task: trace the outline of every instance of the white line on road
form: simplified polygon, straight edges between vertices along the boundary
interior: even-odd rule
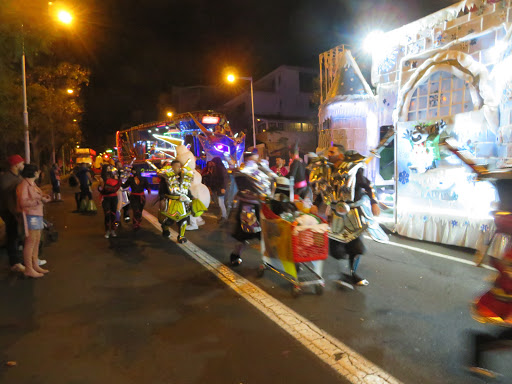
[[[424,249],[406,245],[390,241],[382,244],[389,245],[406,249],[414,251],[420,253],[426,254],[437,257],[457,262],[473,266],[477,265],[472,261],[467,260],[440,253],[426,250]],[[495,272],[495,268],[484,264],[482,264],[481,267]],[[365,239],[371,240],[371,237],[367,236],[364,236]]]
[[[194,259],[215,275],[222,281],[302,344],[341,375],[352,383],[370,383],[374,384],[395,383],[400,383],[397,379],[369,361],[343,343],[319,328],[312,323],[276,299],[254,284],[239,275],[210,255],[189,241],[184,244],[176,244]],[[156,217],[144,210],[143,215],[155,228],[160,229],[160,225]],[[172,237],[176,237],[177,233],[171,230]]]

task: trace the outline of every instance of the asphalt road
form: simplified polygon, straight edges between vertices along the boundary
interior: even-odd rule
[[[72,214],[73,206],[71,196],[67,195],[65,203],[48,205],[48,218],[56,224],[60,235],[59,241],[44,249],[51,273],[40,280],[19,279],[4,270],[0,270],[0,281],[3,293],[0,300],[0,383],[266,383],[297,382],[341,383],[346,382],[319,359],[168,240],[163,239],[154,227],[144,220],[142,230],[135,235],[129,228],[122,228],[117,239],[103,239],[101,207],[97,217]],[[253,243],[237,272],[310,321],[404,383],[482,383],[464,370],[468,349],[468,330],[498,331],[492,327],[478,324],[469,316],[469,303],[481,292],[486,290],[493,272],[431,255],[365,240],[368,250],[361,263],[360,272],[371,284],[354,290],[341,289],[333,283],[341,265],[329,258],[324,267],[327,288],[321,297],[307,291],[297,299],[291,297],[289,283],[268,271],[262,278],[256,278],[256,270],[261,261],[258,245]],[[214,206],[205,216],[206,225],[186,235],[192,242],[227,265],[233,242],[229,234],[231,226],[219,227],[214,216],[216,210]],[[393,237],[393,242],[471,260],[471,252]],[[512,379],[511,352],[492,355],[486,364],[504,374],[503,383]],[[147,205],[148,212],[157,213],[150,200]],[[8,361],[17,361],[15,368],[3,365]]]
[[[141,231],[135,234],[128,228],[120,229],[118,239],[103,238],[102,211],[95,216],[73,214],[74,205],[70,193],[65,193],[65,202],[47,205],[47,218],[55,224],[59,232],[59,241],[44,248],[43,257],[47,259],[50,273],[42,279],[23,279],[9,273],[7,269],[7,259],[2,249],[1,256],[4,267],[0,272],[0,382],[20,384],[161,383],[313,383],[343,383],[347,382],[293,338],[258,311],[171,242],[165,239],[145,220]],[[11,367],[5,364],[11,361],[17,364]]]
[[[370,281],[370,285],[352,290],[339,288],[333,281],[338,275],[339,268],[346,265],[329,258],[323,268],[327,287],[322,297],[308,292],[296,299],[291,297],[289,283],[278,276],[269,272],[261,279],[256,278],[256,270],[261,261],[258,244],[254,244],[244,258],[244,263],[236,269],[239,274],[261,287],[267,292],[398,379],[406,383],[479,383],[483,381],[468,374],[465,368],[469,350],[468,332],[478,330],[494,333],[500,330],[494,327],[477,323],[470,317],[469,306],[472,300],[488,288],[495,272],[485,269],[391,245],[380,244],[366,239],[367,252],[360,265],[359,273]],[[226,265],[234,242],[230,237],[231,223],[221,228],[214,217],[217,210],[213,207],[205,216],[206,224],[197,231],[188,232],[187,237],[195,244]],[[392,242],[444,254],[466,260],[472,260],[473,254],[467,250],[449,247],[392,236]],[[504,382],[512,381],[512,351],[489,355],[486,364],[504,375]],[[156,215],[156,207],[148,203],[147,209]]]

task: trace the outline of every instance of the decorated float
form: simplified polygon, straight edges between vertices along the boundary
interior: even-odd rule
[[[203,168],[208,161],[215,157],[220,157],[227,166],[236,166],[240,164],[245,147],[245,134],[233,134],[224,114],[209,110],[183,113],[175,115],[170,120],[142,124],[116,133],[116,138],[119,160],[124,164],[134,161],[133,166],[141,169],[141,175],[146,178],[152,184],[159,184],[159,178],[156,171],[147,167],[147,160],[151,161],[156,167],[161,167],[167,160],[176,158],[178,145],[186,145],[196,159],[196,163],[199,168]]]
[[[493,218],[490,214],[498,194],[489,182],[476,183],[471,170],[456,157],[439,146],[445,137],[451,137],[479,163],[485,164],[491,169],[509,166],[512,161],[512,12],[511,0],[475,0],[459,2],[428,16],[378,36],[372,55],[372,83],[376,89],[376,95],[367,102],[366,137],[370,137],[375,129],[368,121],[368,117],[373,118],[372,101],[376,103],[376,126],[395,125],[394,165],[395,205],[394,219],[395,229],[399,234],[418,239],[474,248],[489,240],[494,230]],[[350,134],[336,136],[335,119],[360,121],[361,114],[354,99],[352,111],[345,107],[351,98],[340,99],[325,98],[320,109],[320,124],[326,128],[323,135],[351,149]],[[346,67],[339,58],[329,65],[336,71],[324,71],[324,82],[329,90]],[[339,47],[321,55],[321,59],[332,58],[340,51]],[[325,110],[334,112],[327,116]]]

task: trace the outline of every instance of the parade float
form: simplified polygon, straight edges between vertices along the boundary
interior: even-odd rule
[[[151,184],[159,184],[159,178],[154,170],[147,167],[147,160],[151,161],[155,166],[160,167],[167,160],[175,158],[177,154],[176,150],[179,145],[187,146],[196,159],[196,163],[199,168],[203,168],[208,161],[215,157],[220,157],[227,166],[236,166],[240,164],[245,147],[245,134],[233,134],[225,115],[214,111],[198,111],[178,114],[174,116],[169,120],[142,124],[123,131],[118,131],[116,135],[116,141],[119,159],[124,165],[133,161],[133,166],[141,169],[141,176],[147,178]]]
[[[497,197],[495,188],[488,182],[476,183],[471,170],[452,154],[439,146],[446,137],[454,138],[458,146],[468,152],[476,163],[486,164],[490,169],[505,167],[512,161],[512,73],[509,69],[512,63],[512,6],[509,0],[476,0],[460,2],[423,18],[386,33],[374,36],[371,79],[376,91],[376,126],[394,125],[396,133],[394,149],[395,229],[399,234],[418,239],[474,248],[488,241],[495,228],[490,212]],[[329,90],[343,66],[339,59],[330,64],[327,60],[343,53],[338,47],[320,56],[332,69],[323,71],[325,88]],[[320,124],[325,127],[325,109],[339,111],[338,105],[346,106],[348,99],[326,105],[325,100],[320,108]],[[352,115],[357,122],[361,115],[355,104],[352,112],[347,108],[341,113],[331,113],[330,119],[344,118],[347,122]],[[330,126],[322,134],[337,139]],[[351,149],[349,141],[338,136],[338,141]],[[374,132],[367,120],[367,138]],[[371,105],[368,101],[366,108],[371,116]]]

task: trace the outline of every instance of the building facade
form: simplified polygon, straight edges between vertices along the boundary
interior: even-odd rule
[[[307,152],[315,149],[317,140],[316,123],[316,105],[313,100],[316,79],[318,75],[317,70],[283,65],[258,80],[254,81],[254,109],[256,124],[256,131],[257,141],[265,143],[269,152],[275,155],[287,146],[294,144],[297,140],[302,151]],[[231,125],[235,130],[240,130],[246,133],[248,138],[252,138],[252,116],[251,97],[248,84],[248,90],[225,103],[222,110],[227,114]],[[253,140],[248,140],[249,145]]]

